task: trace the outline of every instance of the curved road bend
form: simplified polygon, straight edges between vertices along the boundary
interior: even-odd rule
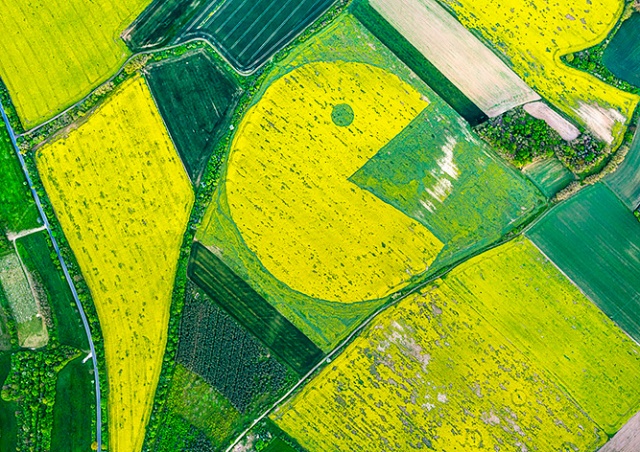
[[[0,113],[8,131],[14,150],[18,158],[39,212],[41,218],[50,238],[64,274],[72,293],[81,318],[89,344],[93,364],[96,400],[96,434],[97,450],[101,450],[102,446],[101,437],[102,428],[101,407],[101,398],[97,360],[89,324],[66,264],[61,254],[56,240],[53,234],[48,220],[43,209],[39,196],[36,191],[31,178],[23,156],[17,144],[16,137],[8,118],[2,102],[0,100]]]

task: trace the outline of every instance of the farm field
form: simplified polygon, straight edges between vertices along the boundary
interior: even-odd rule
[[[570,184],[574,180],[574,176],[557,158],[550,158],[537,161],[524,167],[522,171],[540,190],[546,197],[550,198]]]
[[[604,434],[561,390],[550,375],[523,355],[497,330],[467,303],[459,303],[434,286],[408,298],[383,313],[340,355],[294,397],[271,415],[276,424],[310,451],[409,450],[420,448],[439,450],[542,450],[561,450],[564,444],[573,444],[573,451],[592,451],[604,442]]]
[[[182,34],[183,40],[195,37],[201,37],[211,42],[232,65],[238,71],[242,73],[252,72],[263,64],[277,52],[283,48],[334,3],[336,0],[307,0],[295,1],[257,0],[250,2],[243,0],[227,0],[218,6],[218,2],[209,2],[199,12],[198,16],[187,26]]]
[[[0,18],[0,54],[4,56],[0,61],[0,76],[8,89],[24,127],[28,129],[49,118],[88,94],[93,88],[113,74],[124,62],[130,54],[125,44],[118,37],[120,33],[144,8],[150,0],[127,0],[116,2],[105,0],[96,0],[89,2],[78,0],[35,0],[30,2],[23,0],[1,0],[0,8],[4,12]]]
[[[370,5],[395,28],[469,98],[476,105],[489,117],[495,117],[519,105],[540,99],[539,95],[535,92],[501,60],[469,31],[462,26],[458,21],[435,0],[369,0]]]
[[[41,231],[16,239],[16,245],[21,259],[33,278],[37,280],[47,294],[47,301],[53,315],[55,337],[61,344],[68,345],[80,350],[88,349],[87,339],[82,325],[80,316],[70,289],[60,270],[53,263],[49,246],[49,239],[46,231]]]
[[[218,0],[152,0],[142,13],[122,34],[122,38],[132,50],[137,51],[145,49],[155,48],[167,45],[178,36],[183,27],[205,6],[219,4]]]
[[[17,435],[18,427],[15,414],[17,408],[15,402],[7,402],[0,397],[0,450],[7,451],[13,451],[17,450]],[[3,387],[11,369],[11,354],[7,352],[0,352],[0,387]]]
[[[8,133],[4,124],[0,118],[0,170],[3,186],[0,192],[0,255],[10,250],[10,245],[6,239],[6,232],[15,232],[38,227],[39,223],[38,213],[16,156],[12,147]]]
[[[109,446],[114,450],[138,451],[142,446],[144,427],[148,421],[165,348],[170,303],[178,256],[194,197],[189,181],[143,78],[138,76],[126,82],[80,126],[39,149],[36,161],[44,186],[89,287],[99,318],[103,337],[108,380]]]
[[[603,54],[602,61],[607,68],[617,77],[634,85],[640,87],[640,43],[637,36],[640,35],[640,13],[634,13],[630,18],[623,22],[616,34],[607,46]]]
[[[280,359],[301,375],[305,373],[322,358],[322,351],[310,340],[221,261],[216,255],[200,244],[196,242],[193,248],[189,268],[189,276],[197,284],[222,308],[229,313],[265,344]],[[241,395],[226,394],[232,401],[236,397],[244,399]],[[241,402],[235,404],[241,410],[249,401]],[[215,364],[208,360],[201,363],[209,366]],[[214,352],[213,348],[202,352]],[[188,359],[183,354],[182,359]],[[235,390],[232,386],[228,390]]]
[[[615,172],[604,179],[605,184],[615,193],[630,210],[636,210],[640,205],[640,133],[636,133],[630,148],[624,160],[616,170]]]
[[[19,258],[14,252],[0,258],[0,288],[10,308],[11,314],[16,323],[19,346],[26,348],[39,348],[47,344],[49,337],[47,328],[38,303],[45,300],[36,300],[33,290],[20,262]]]
[[[164,61],[147,69],[148,73],[146,78],[164,121],[193,183],[198,185],[202,173],[208,161],[229,111],[234,106],[239,90],[235,82],[222,72],[204,51],[187,54],[180,58]]]
[[[492,152],[474,136],[464,120],[397,59],[350,14],[345,14],[289,54],[267,77],[235,135],[224,176],[195,238],[216,252],[222,261],[323,350],[329,349],[385,300],[385,296],[403,287],[426,271],[432,272],[461,255],[500,237],[497,233],[520,225],[545,202],[533,185],[514,170],[506,168]],[[297,91],[287,92],[293,76],[303,87],[320,75],[326,80],[303,104]],[[340,95],[330,91],[330,81],[349,74],[358,73],[353,100],[345,84]],[[399,171],[385,171],[385,155],[392,150],[403,169],[419,164],[407,177]],[[348,112],[347,103],[353,115],[352,124],[345,127],[332,123],[333,105]],[[337,138],[360,143],[351,150],[357,153],[347,163],[342,143],[333,144]],[[298,150],[288,144],[286,152],[269,153],[268,149],[289,139],[292,133]],[[279,135],[268,123],[278,127],[293,118],[299,126]],[[468,174],[457,159],[483,162]],[[412,131],[416,132],[410,147],[392,146]],[[351,133],[361,134],[368,127],[376,132],[367,144]],[[432,188],[432,206],[420,204],[425,188]],[[370,173],[371,188],[359,184],[360,171]],[[465,213],[457,215],[447,206],[450,202],[462,207]],[[480,223],[469,228],[467,217],[476,216]],[[305,124],[324,111],[321,123]],[[312,150],[315,157],[312,161],[299,161]],[[435,223],[449,228],[436,235]],[[280,113],[294,108],[296,113],[289,118]],[[479,172],[483,184],[471,183]],[[470,249],[455,248],[465,240]],[[448,237],[457,237],[458,242],[444,243]],[[307,243],[325,249],[311,251]],[[262,146],[265,157],[256,158]],[[296,164],[294,171],[281,171]],[[384,231],[378,218],[385,218]],[[263,209],[255,214],[252,205]],[[395,107],[400,98],[405,106]]]
[[[640,383],[640,348],[564,276],[532,243],[525,239],[517,239],[465,262],[445,277],[440,289],[447,299],[470,305],[537,366],[551,373],[556,383],[567,391],[573,400],[609,435],[615,433],[640,407],[640,397],[636,389]]]
[[[633,215],[605,185],[597,184],[583,190],[576,196],[558,206],[537,223],[526,235],[606,314],[636,341],[640,340],[640,324],[637,313],[640,308],[640,225]]]
[[[92,437],[92,420],[94,413],[95,398],[93,394],[93,374],[90,361],[84,364],[82,363],[83,357],[79,357],[69,362],[58,374],[55,401],[53,412],[53,426],[51,440],[51,452],[83,452],[91,449]]]
[[[349,11],[378,39],[388,48],[432,89],[442,98],[459,114],[473,126],[483,122],[488,118],[463,92],[446,77],[400,33],[394,28],[365,0],[359,0],[352,3]]]
[[[560,56],[593,46],[604,39],[622,13],[624,2],[619,0],[605,0],[594,2],[586,9],[582,0],[571,0],[550,5],[542,0],[523,2],[511,0],[442,0],[467,28],[476,30],[499,51],[509,59],[514,70],[536,91],[579,124],[588,128],[595,136],[612,145],[618,145],[639,99],[637,96],[619,90],[586,73],[568,67],[561,62]]]

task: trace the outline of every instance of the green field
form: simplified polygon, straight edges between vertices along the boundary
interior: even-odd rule
[[[16,232],[39,227],[39,215],[25,178],[14,151],[4,123],[0,120],[0,174],[2,174],[2,189],[0,189],[0,255],[10,249],[6,239],[6,231]]]
[[[157,105],[192,182],[197,185],[223,127],[225,120],[235,103],[239,90],[235,82],[224,74],[204,51],[198,51],[178,58],[165,61],[150,67],[146,77]]]
[[[358,0],[353,3],[350,11],[366,28],[412,70],[459,114],[473,126],[486,120],[487,116],[429,61],[405,38],[396,30],[376,11],[370,6],[367,0]]]
[[[17,239],[16,244],[22,260],[32,276],[37,278],[44,288],[47,294],[47,299],[54,318],[55,332],[58,342],[81,350],[88,349],[87,340],[74,299],[69,287],[60,270],[54,264],[55,255],[49,245],[49,240],[46,230]]]
[[[17,436],[18,428],[15,413],[17,407],[14,402],[7,402],[0,398],[0,451],[17,451]],[[5,381],[11,370],[11,354],[6,352],[0,352],[0,388],[4,385]]]
[[[613,174],[606,177],[604,181],[607,186],[618,196],[629,209],[636,210],[640,204],[640,133],[636,133],[630,149],[624,160]]]
[[[350,180],[427,227],[445,246],[432,267],[441,267],[496,241],[507,232],[525,221],[543,203],[543,199],[533,185],[512,168],[508,167],[484,144],[473,137],[468,128],[448,107],[441,99],[434,97],[431,102],[416,119],[353,175]]]
[[[636,340],[640,340],[640,264],[640,224],[634,216],[604,184],[597,184],[583,190],[576,196],[557,206],[536,224],[527,234],[534,243],[585,293],[617,324]]]
[[[90,359],[84,364],[82,363],[83,357],[79,357],[66,364],[64,368],[58,373],[55,401],[53,412],[53,426],[51,438],[51,452],[84,452],[90,450],[94,431],[93,423],[95,399],[93,393],[93,373]]]
[[[617,77],[634,85],[640,87],[640,38],[640,13],[634,13],[630,18],[623,22],[619,29],[604,51],[602,59],[605,66]]]
[[[296,452],[296,449],[295,449],[281,439],[279,438],[275,438],[261,451],[266,452]]]
[[[276,355],[293,369],[301,375],[305,373],[320,360],[323,354],[321,350],[283,316],[231,270],[214,254],[196,241],[193,248],[189,266],[189,276],[197,284],[221,307],[236,319],[259,339]]]
[[[551,198],[557,193],[569,185],[574,179],[573,175],[557,158],[551,158],[537,161],[526,166],[522,170],[536,186],[547,198]]]
[[[136,51],[168,45],[179,33],[186,24],[198,13],[203,0],[153,0],[150,4],[134,22],[122,35],[123,39],[132,50]],[[205,3],[216,4],[217,0],[213,0]]]

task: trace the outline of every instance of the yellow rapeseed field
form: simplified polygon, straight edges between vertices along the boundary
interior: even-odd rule
[[[604,433],[555,385],[551,376],[521,353],[499,332],[467,304],[445,296],[436,286],[403,301],[383,314],[337,358],[297,395],[271,415],[272,419],[304,447],[313,451],[408,451],[416,449],[446,451],[593,451],[606,440]]]
[[[487,252],[463,264],[448,275],[441,289],[447,297],[472,306],[513,344],[537,364],[551,372],[587,414],[609,434],[615,433],[640,407],[640,348],[566,278],[527,240],[518,240]]]
[[[510,59],[514,69],[528,84],[563,111],[605,141],[615,142],[621,138],[625,122],[629,120],[638,101],[637,96],[621,91],[584,72],[570,68],[560,60],[560,56],[590,47],[602,41],[621,15],[624,5],[624,0],[569,0],[554,2],[547,0],[442,0],[450,7],[465,26],[479,31]]]
[[[28,128],[48,118],[89,93],[91,89],[109,77],[127,58],[129,51],[119,36],[126,26],[143,10],[150,0],[28,0],[0,0],[0,76],[8,88],[23,124]]]
[[[46,190],[90,288],[99,318],[104,340],[108,378],[109,434],[109,450],[115,452],[135,452],[141,449],[164,353],[172,291],[180,246],[194,198],[190,183],[145,83],[141,76],[128,81],[85,122],[66,136],[43,147],[37,154],[37,164]]]
[[[380,298],[398,289],[412,276],[425,271],[443,245],[428,229],[348,180],[350,177],[415,118],[427,103],[417,91],[393,74],[365,63],[311,63],[294,70],[272,83],[256,105],[248,111],[232,143],[225,183],[226,194],[232,217],[248,247],[255,253],[268,271],[291,288],[309,296],[329,301],[350,302]]]

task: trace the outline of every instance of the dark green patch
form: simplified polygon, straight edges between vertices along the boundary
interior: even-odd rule
[[[166,61],[150,67],[147,76],[148,82],[159,109],[190,177],[194,184],[198,184],[203,171],[225,124],[225,120],[239,93],[239,89],[231,79],[227,77],[202,50],[174,60]]]
[[[338,104],[333,107],[331,114],[331,118],[334,124],[341,127],[347,127],[352,124],[354,118],[354,114],[353,110],[350,105],[346,104]]]
[[[95,401],[92,382],[93,376],[92,365],[90,360],[83,364],[83,357],[79,357],[69,362],[59,373],[57,380],[55,402],[53,413],[53,427],[51,441],[51,452],[84,452],[90,450],[94,431],[92,423]]]
[[[61,344],[68,345],[80,350],[89,349],[84,328],[71,291],[58,266],[54,263],[58,262],[55,254],[49,244],[49,239],[46,231],[42,231],[21,238],[16,242],[21,259],[32,274],[43,286],[47,294],[48,304],[52,311],[55,325],[54,333],[57,339]]]
[[[296,452],[296,449],[295,449],[281,439],[279,438],[274,438],[263,450],[263,452]]]
[[[633,215],[605,185],[599,184],[584,189],[569,201],[559,204],[527,233],[530,238],[556,265],[614,321],[636,341],[640,340],[640,240],[640,225]]]
[[[610,189],[622,200],[629,209],[634,210],[640,206],[640,133],[636,133],[630,148],[624,160],[613,174],[605,178],[605,182]]]
[[[640,13],[634,13],[630,18],[623,22],[618,31],[614,36],[606,48],[602,57],[602,61],[607,68],[617,77],[634,85],[640,88]]]
[[[17,409],[17,405],[13,402],[7,402],[0,397],[0,451],[17,451],[17,438],[18,428],[15,413]],[[4,384],[11,370],[11,354],[7,352],[0,352],[0,389]]]
[[[234,273],[214,254],[198,242],[193,245],[188,271],[189,277],[197,284],[221,307],[252,333],[279,358],[299,374],[303,375],[324,356],[321,350],[288,320],[258,294],[246,283]]]
[[[481,142],[473,137],[465,123],[452,115],[436,114],[442,102],[436,99],[428,107],[349,179],[427,227],[445,246],[431,269],[439,268],[494,242],[512,229],[525,222],[540,208],[545,201],[534,186],[519,173],[507,166]]]
[[[542,192],[547,198],[551,198],[558,192],[566,187],[575,179],[573,174],[557,159],[553,158],[538,161],[523,168],[523,171],[529,178]]]
[[[387,47],[441,97],[459,114],[472,125],[477,125],[487,120],[487,116],[447,78],[430,62],[401,34],[394,28],[376,11],[370,6],[367,0],[359,0],[352,3],[351,12],[367,29]]]

